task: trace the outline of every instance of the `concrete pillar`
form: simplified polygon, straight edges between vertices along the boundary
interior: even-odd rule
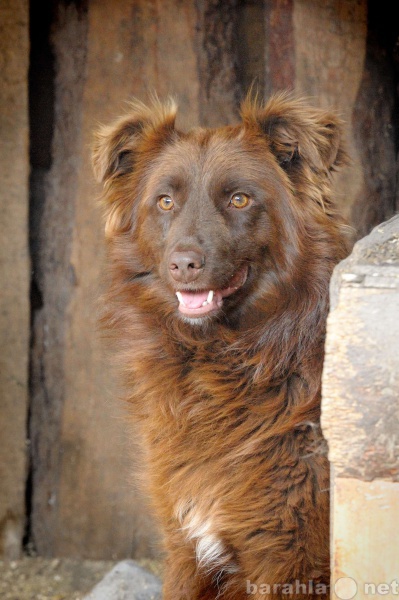
[[[399,592],[399,538],[397,534],[399,519],[399,215],[375,228],[371,234],[357,243],[352,254],[335,269],[331,286],[331,310],[328,320],[326,354],[323,376],[322,426],[329,445],[329,455],[332,465],[332,597],[341,600],[370,598],[373,594],[380,594],[393,599]]]

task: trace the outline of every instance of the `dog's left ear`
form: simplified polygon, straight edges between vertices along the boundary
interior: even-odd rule
[[[172,99],[162,103],[155,98],[149,106],[137,101],[130,103],[129,112],[114,123],[109,126],[102,127],[96,134],[92,157],[94,174],[98,181],[104,183],[104,192],[101,199],[104,208],[105,226],[106,237],[110,237],[115,233],[130,227],[133,220],[132,201],[132,194],[127,194],[124,188],[126,177],[135,172],[140,162],[142,153],[145,153],[144,163],[175,134],[175,122],[177,107]]]
[[[342,125],[340,119],[334,114],[318,109],[310,108],[304,101],[290,98],[289,94],[281,94],[274,96],[264,107],[260,106],[256,99],[247,98],[240,109],[244,125],[252,129],[255,128],[268,138],[271,149],[281,167],[289,171],[291,165],[301,160],[307,163],[311,169],[319,172],[332,170],[345,162],[345,152],[342,145]]]
[[[111,125],[103,127],[96,133],[92,157],[94,175],[99,182],[104,182],[110,179],[124,174],[134,168],[136,154],[142,140],[156,140],[166,139],[174,129],[177,107],[172,98],[162,103],[155,97],[149,107],[139,101],[131,101],[129,108],[129,112]]]

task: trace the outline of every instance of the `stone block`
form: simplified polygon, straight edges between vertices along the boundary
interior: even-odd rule
[[[133,561],[129,560],[125,560],[118,563],[103,579],[100,583],[96,585],[90,593],[85,596],[82,600],[160,600],[161,596],[161,583],[159,579]]]
[[[399,257],[399,215],[378,226],[366,237],[356,244],[351,255],[336,267],[331,284],[331,311],[328,319],[325,362],[323,376],[322,425],[329,447],[329,457],[332,464],[332,500],[331,509],[332,531],[332,597],[343,600],[355,597],[360,599],[381,594],[393,599],[399,592],[399,573],[398,568],[399,546],[395,526],[399,518]]]
[[[399,481],[399,414],[398,410],[399,382],[399,215],[373,229],[371,234],[358,242],[350,256],[336,267],[331,284],[331,311],[328,317],[326,351],[323,378],[322,426],[330,447],[330,459],[334,466],[336,476],[353,477],[364,480],[383,478]]]

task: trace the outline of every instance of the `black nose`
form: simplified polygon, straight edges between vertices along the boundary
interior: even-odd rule
[[[176,251],[171,253],[170,257],[169,268],[172,276],[175,280],[180,282],[189,283],[197,279],[203,269],[205,262],[204,256],[195,251]]]

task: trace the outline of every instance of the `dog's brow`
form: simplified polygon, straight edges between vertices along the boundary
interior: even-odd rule
[[[159,178],[155,175],[150,181],[149,190],[153,193],[180,192],[184,187],[184,178],[182,174],[177,174],[168,173],[162,174]]]

